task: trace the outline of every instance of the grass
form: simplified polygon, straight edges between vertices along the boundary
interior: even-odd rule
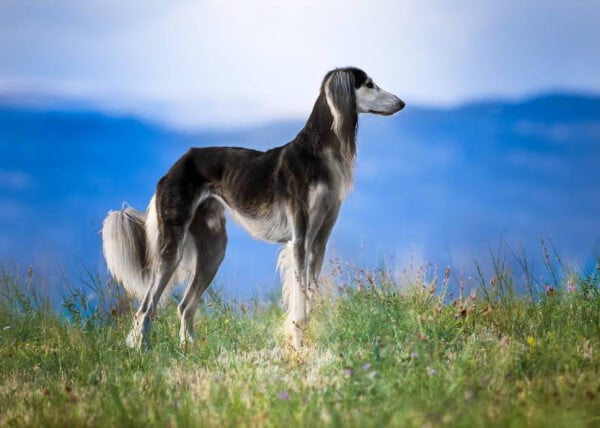
[[[513,277],[497,259],[494,273],[489,279],[481,275],[481,290],[466,297],[458,285],[459,297],[449,296],[450,271],[426,281],[423,271],[399,282],[390,280],[385,272],[357,272],[349,281],[338,275],[328,282],[336,297],[325,296],[307,327],[308,347],[302,354],[289,351],[278,331],[284,315],[277,302],[255,302],[247,306],[227,304],[213,294],[196,319],[198,341],[182,350],[177,342],[178,323],[173,302],[160,310],[152,331],[152,349],[145,353],[130,352],[123,343],[131,322],[131,307],[115,287],[91,307],[82,290],[73,289],[64,299],[62,309],[57,311],[37,292],[31,272],[23,279],[5,273],[0,280],[0,426],[117,426],[323,426],[600,426],[600,271],[553,275],[551,285],[524,282],[528,292],[518,293]]]

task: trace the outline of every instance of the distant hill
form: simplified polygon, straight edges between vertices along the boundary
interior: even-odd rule
[[[409,102],[407,109],[394,117],[363,117],[360,124],[356,187],[343,208],[333,236],[331,250],[360,264],[377,265],[382,260],[403,266],[409,258],[431,260],[441,265],[450,263],[457,269],[470,270],[473,259],[488,259],[489,248],[496,248],[502,239],[517,249],[521,246],[537,254],[539,237],[551,237],[566,259],[585,264],[600,241],[600,98],[573,94],[549,94],[519,102],[491,101],[444,109],[412,107]],[[107,210],[119,208],[124,201],[139,209],[144,208],[153,192],[155,183],[189,146],[238,145],[261,149],[285,143],[294,137],[304,122],[300,121],[279,122],[256,127],[196,133],[174,131],[133,118],[110,116],[92,111],[39,108],[0,104],[0,259],[4,265],[32,263],[48,270],[60,265],[71,273],[74,260],[103,269],[98,232]],[[273,273],[277,248],[253,241],[237,227],[230,228],[230,245],[218,283],[235,294],[245,296],[272,289],[277,279]]]

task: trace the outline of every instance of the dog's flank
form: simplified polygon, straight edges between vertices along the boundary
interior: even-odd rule
[[[296,350],[303,346],[303,328],[310,310],[310,297],[316,290],[328,239],[337,218],[341,203],[352,184],[356,150],[356,135],[359,113],[392,114],[404,107],[403,102],[393,95],[380,89],[363,71],[355,68],[330,70],[323,80],[320,92],[305,126],[291,143],[263,152],[244,148],[226,147],[192,148],[179,159],[159,182],[146,214],[130,209],[109,213],[103,228],[104,252],[110,272],[133,294],[140,297],[141,302],[128,343],[138,348],[147,340],[151,318],[166,286],[176,278],[175,271],[184,272],[189,276],[189,286],[179,306],[181,321],[180,338],[183,343],[193,338],[192,322],[202,294],[212,280],[223,258],[227,241],[224,208],[230,209],[232,215],[252,236],[269,242],[285,244],[279,258],[278,266],[282,274],[283,294],[288,311],[286,329]]]

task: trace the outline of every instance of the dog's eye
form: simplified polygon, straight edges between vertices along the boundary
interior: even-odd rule
[[[369,80],[369,82],[368,80],[365,84],[366,87],[371,89],[375,87],[374,86],[373,82]]]

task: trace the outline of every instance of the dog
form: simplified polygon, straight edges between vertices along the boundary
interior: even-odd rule
[[[213,279],[224,257],[227,243],[225,210],[255,238],[283,245],[278,264],[282,279],[284,301],[287,307],[285,331],[295,349],[300,350],[304,345],[303,329],[310,313],[311,299],[316,290],[329,236],[336,221],[343,200],[352,186],[357,147],[356,138],[359,113],[391,115],[405,107],[404,102],[394,95],[379,88],[365,72],[355,67],[333,69],[325,75],[312,111],[304,127],[291,142],[264,152],[245,148],[229,147],[190,148],[159,181],[145,213],[129,208],[108,213],[102,228],[103,250],[109,271],[116,280],[121,282],[127,291],[140,299],[141,303],[135,315],[133,328],[127,338],[127,345],[138,350],[147,345],[152,319],[164,290],[171,282],[188,281],[188,286],[178,306],[180,321],[179,338],[182,346],[193,340],[193,319],[202,295]]]

